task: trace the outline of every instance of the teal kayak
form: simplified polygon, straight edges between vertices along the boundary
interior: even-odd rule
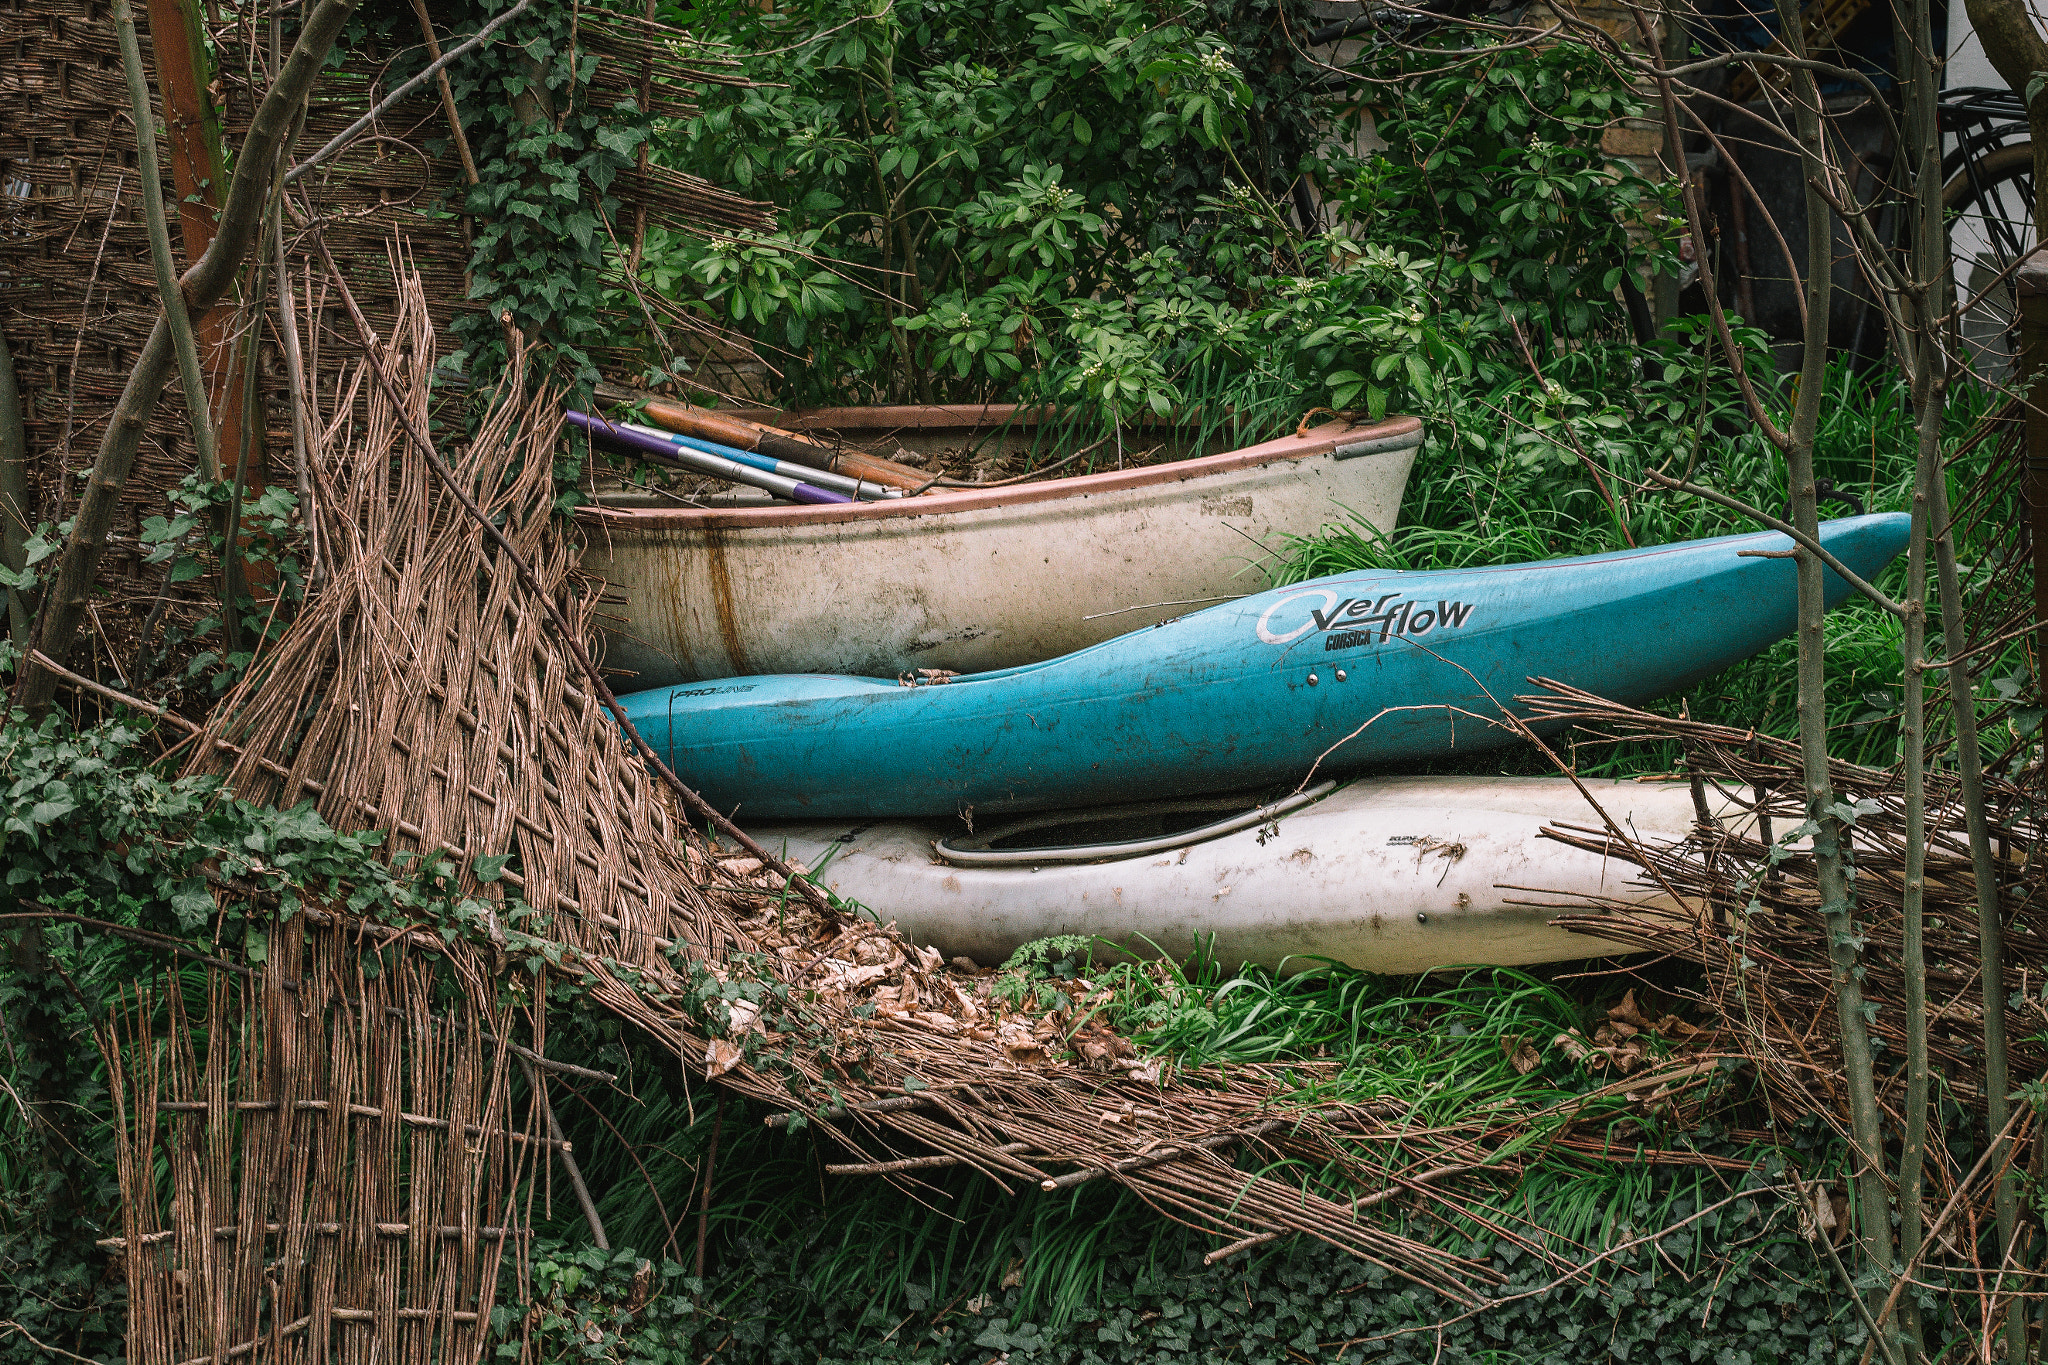
[[[653,747],[713,804],[746,820],[981,815],[1259,787],[1344,774],[1366,765],[1480,751],[1517,742],[1502,713],[1540,675],[1631,705],[1684,689],[1788,636],[1795,628],[1795,565],[1756,553],[1791,549],[1787,536],[1760,533],[1520,565],[1429,572],[1365,571],[1312,580],[1192,613],[1050,661],[908,687],[897,680],[825,675],[762,676],[643,691],[623,698],[625,711]],[[1824,545],[1851,570],[1869,580],[1906,546],[1909,517],[1888,513],[1829,521],[1820,528]],[[1826,597],[1832,607],[1851,589],[1830,570]]]

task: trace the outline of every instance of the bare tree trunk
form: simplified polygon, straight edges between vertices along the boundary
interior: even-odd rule
[[[1902,755],[1906,828],[1902,942],[1907,1085],[1897,1197],[1902,1264],[1913,1265],[1921,1250],[1930,1087],[1926,964],[1924,950],[1925,870],[1927,850],[1924,663],[1927,619],[1929,538],[1934,509],[1933,491],[1943,478],[1940,444],[1948,376],[1942,338],[1949,261],[1941,194],[1941,145],[1937,106],[1938,65],[1934,51],[1929,0],[1913,0],[1895,28],[1899,78],[1906,95],[1900,163],[1911,172],[1910,250],[1902,299],[1905,314],[1898,343],[1910,374],[1917,443],[1902,652]],[[1900,1297],[1900,1316],[1906,1365],[1925,1359],[1925,1335],[1915,1294]]]
[[[188,311],[200,316],[225,294],[264,219],[265,202],[276,174],[278,153],[295,123],[298,109],[318,79],[324,61],[358,0],[317,0],[307,14],[285,67],[258,107],[240,152],[214,241],[179,284]],[[175,351],[166,313],[161,311],[107,425],[67,543],[58,561],[38,639],[39,650],[61,663],[74,648],[87,615],[91,589],[122,489],[133,468],[148,419],[172,372]],[[57,678],[31,661],[23,667],[17,685],[17,703],[38,710],[54,696]]]
[[[2002,1149],[2009,1108],[2010,1075],[2005,1022],[2004,947],[1998,900],[1997,871],[1988,829],[1973,686],[1967,663],[1950,663],[1948,673],[1957,742],[1960,793],[1971,848],[1980,934],[1979,971],[1984,1022],[1986,1126],[1995,1147]],[[1967,14],[1989,60],[2011,89],[2026,99],[2035,158],[2035,241],[2048,239],[2048,93],[2028,99],[2029,89],[2037,74],[2048,70],[2048,42],[2025,0],[1967,0]],[[1945,655],[1954,660],[1966,650],[1962,594],[1944,475],[1938,469],[1927,486]],[[2015,1178],[2009,1171],[1995,1188],[1994,1207],[2001,1265],[2013,1251],[2019,1222]],[[2006,1324],[2008,1362],[2024,1360],[2027,1344],[2025,1313],[2012,1311]],[[1989,1159],[2003,1169],[2005,1152],[1994,1149]],[[1923,208],[1934,197],[1922,184]]]
[[[1902,898],[1902,961],[1907,1088],[1898,1177],[1899,1248],[1902,1261],[1910,1266],[1920,1252],[1923,1228],[1922,1208],[1929,1113],[1928,1015],[1924,945],[1925,868],[1927,842],[1924,677],[1929,525],[1931,517],[1930,485],[1942,479],[1939,443],[1943,398],[1940,351],[1935,339],[1915,327],[1912,386],[1918,441],[1904,618],[1901,745],[1905,814],[1905,865]],[[1916,1297],[1907,1293],[1900,1302],[1905,1361],[1910,1365],[1924,1357],[1924,1336]],[[1924,326],[1931,314],[1921,307],[1919,320]]]
[[[163,110],[169,166],[176,192],[179,235],[186,262],[196,262],[210,244],[228,175],[218,116],[210,91],[212,70],[200,17],[200,0],[146,0],[159,100]],[[198,350],[205,363],[209,410],[217,415],[217,448],[230,452],[239,450],[246,417],[236,368],[232,315],[212,312],[195,330]]]
[[[1919,1252],[1922,1236],[1922,1205],[1929,1112],[1929,1072],[1924,928],[1926,835],[1925,705],[1922,664],[1925,652],[1930,480],[1942,477],[1939,451],[1940,405],[1934,374],[1936,348],[1920,335],[1920,355],[1915,357],[1913,383],[1919,452],[1913,497],[1904,621],[1901,744],[1905,814],[1905,857],[1901,967],[1904,981],[1907,1086],[1898,1181],[1901,1259],[1910,1264]],[[1916,1298],[1904,1295],[1900,1306],[1908,1365],[1921,1357],[1923,1337]]]
[[[219,484],[222,474],[208,387],[200,358],[199,341],[179,290],[161,192],[162,181],[149,89],[129,0],[115,0],[112,14],[121,51],[137,145],[145,221],[160,298],[171,333],[200,475],[210,484]],[[240,648],[238,605],[245,590],[240,558],[234,549],[230,508],[210,506],[207,519],[220,546],[221,632],[230,652]]]
[[[1986,1127],[1995,1147],[1990,1159],[2005,1171],[1994,1192],[1994,1206],[2001,1261],[2013,1251],[2018,1223],[2017,1176],[2003,1165],[2011,1086],[2006,1029],[2003,926],[1999,906],[1998,875],[1987,818],[1973,683],[1967,661],[1947,665],[1956,736],[1959,786],[1972,856],[1980,939],[1980,974],[1984,1020]],[[1944,651],[1952,661],[1967,651],[1960,575],[1956,557],[1945,478],[1937,476],[1930,485],[1930,503]],[[2023,1360],[2027,1329],[2024,1313],[2015,1311],[2008,1320],[2008,1361]]]
[[[1797,641],[1797,708],[1805,794],[1838,1011],[1855,1154],[1861,1243],[1868,1263],[1881,1273],[1890,1269],[1892,1240],[1879,1111],[1862,978],[1864,969],[1856,926],[1849,827],[1838,812],[1828,764],[1825,680],[1825,566],[1809,552],[1796,554],[1798,590]],[[1818,535],[1818,513],[1814,445],[1825,387],[1833,268],[1832,209],[1821,188],[1829,182],[1822,101],[1813,70],[1795,69],[1791,100],[1806,207],[1806,325],[1798,397],[1786,443],[1792,524],[1808,536]],[[1778,0],[1781,30],[1799,59],[1806,59],[1802,18],[1790,0]]]

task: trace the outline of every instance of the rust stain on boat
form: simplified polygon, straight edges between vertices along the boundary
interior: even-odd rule
[[[726,557],[727,534],[724,528],[713,525],[703,527],[703,540],[711,583],[714,607],[723,644],[733,668],[738,675],[753,671],[747,659],[738,620],[731,578]]]
[[[687,677],[698,676],[699,669],[691,647],[692,631],[682,628],[687,621],[688,603],[683,589],[688,557],[676,537],[669,537],[669,552],[658,557],[657,563],[663,573],[667,611],[674,627],[665,632],[662,642],[674,646],[668,657],[681,664]],[[648,624],[634,622],[643,637],[652,640]]]

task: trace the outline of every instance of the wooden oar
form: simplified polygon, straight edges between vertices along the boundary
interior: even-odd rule
[[[864,452],[836,450],[789,433],[682,403],[654,400],[644,405],[648,419],[662,428],[782,460],[903,489],[921,489],[933,482],[930,475],[906,465]]]

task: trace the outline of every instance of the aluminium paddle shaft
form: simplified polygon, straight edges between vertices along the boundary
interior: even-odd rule
[[[795,463],[757,452],[745,450],[691,435],[671,432],[635,423],[617,422],[616,427],[668,442],[675,446],[730,460],[743,465],[844,493],[862,500],[879,500],[904,496],[904,490],[870,482],[844,474]]]

